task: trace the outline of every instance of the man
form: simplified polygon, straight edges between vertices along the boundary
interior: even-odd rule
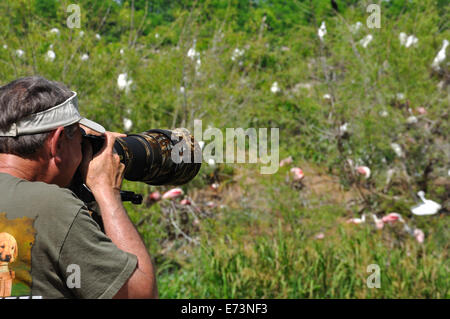
[[[81,117],[78,112],[77,95],[62,84],[39,77],[27,77],[12,82],[0,88],[0,231],[10,234],[17,241],[18,257],[16,261],[9,263],[9,269],[14,270],[15,276],[11,296],[26,295],[38,298],[146,298],[157,297],[155,272],[151,259],[143,242],[123,207],[120,196],[120,190],[124,172],[124,166],[113,149],[115,138],[124,135],[108,132],[98,124]],[[104,228],[104,234],[91,216],[85,204],[68,189],[78,167],[86,184],[92,192],[99,207]],[[80,126],[104,135],[106,140],[103,150],[93,156],[91,147],[83,144]]]

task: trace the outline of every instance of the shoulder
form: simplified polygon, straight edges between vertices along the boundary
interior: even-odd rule
[[[16,191],[26,196],[27,202],[32,203],[33,207],[39,210],[40,214],[50,215],[55,214],[60,214],[63,212],[67,213],[71,212],[73,219],[81,208],[85,207],[85,204],[70,190],[66,188],[62,188],[56,185],[42,182],[25,182],[19,184]]]

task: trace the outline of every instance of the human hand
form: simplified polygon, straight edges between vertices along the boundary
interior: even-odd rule
[[[83,179],[96,198],[107,193],[118,193],[120,190],[124,175],[125,165],[121,163],[118,155],[114,149],[114,143],[117,137],[126,137],[126,135],[119,133],[105,132],[105,142],[101,150],[97,154],[93,155],[90,143],[83,143],[83,158],[80,169]]]

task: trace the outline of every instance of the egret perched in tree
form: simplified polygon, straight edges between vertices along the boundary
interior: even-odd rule
[[[124,128],[126,132],[129,132],[133,126],[133,124],[132,120],[131,120],[127,118],[123,118],[123,122]]]
[[[446,49],[449,44],[449,41],[445,39],[443,41],[443,46],[440,51],[439,51],[432,64],[432,68],[436,70],[436,71],[440,70],[440,63],[442,63],[446,58]]]
[[[17,57],[22,58],[25,54],[26,53],[22,50],[21,49],[17,49],[16,52]]]
[[[50,34],[51,33],[58,35],[60,34],[60,32],[58,28],[53,28],[50,30]]]
[[[129,80],[127,73],[123,73],[118,76],[117,83],[119,90],[125,90],[126,94],[128,92],[133,81],[131,78]]]
[[[323,41],[324,36],[328,33],[327,32],[326,26],[324,21],[322,21],[320,28],[318,30],[318,35],[321,41]]]
[[[418,42],[418,38],[413,35],[409,35],[407,39],[406,40],[405,47],[407,48],[411,46],[416,45]]]
[[[193,42],[193,46],[188,50],[187,56],[193,60],[195,60],[199,55],[199,51],[198,53],[195,49],[196,45],[196,41],[194,38]]]
[[[87,61],[89,59],[89,55],[85,53],[86,54],[84,54],[79,58],[83,61]]]
[[[360,44],[365,48],[367,48],[368,44],[373,40],[373,36],[370,34],[367,35],[367,36],[360,40]]]
[[[53,50],[49,50],[46,55],[46,60],[51,62],[54,61],[54,60],[56,56],[55,52]]]
[[[359,29],[364,25],[359,21],[357,22],[353,25],[350,27],[350,31],[355,34],[356,33],[360,30]]]
[[[274,82],[272,85],[270,91],[271,89],[271,92],[275,94],[276,93],[280,92],[280,89],[278,85],[278,82]]]

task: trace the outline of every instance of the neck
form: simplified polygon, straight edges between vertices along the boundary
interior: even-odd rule
[[[10,154],[0,154],[0,172],[9,174],[18,178],[30,181],[46,181],[46,165],[38,158],[24,158],[16,155]]]

